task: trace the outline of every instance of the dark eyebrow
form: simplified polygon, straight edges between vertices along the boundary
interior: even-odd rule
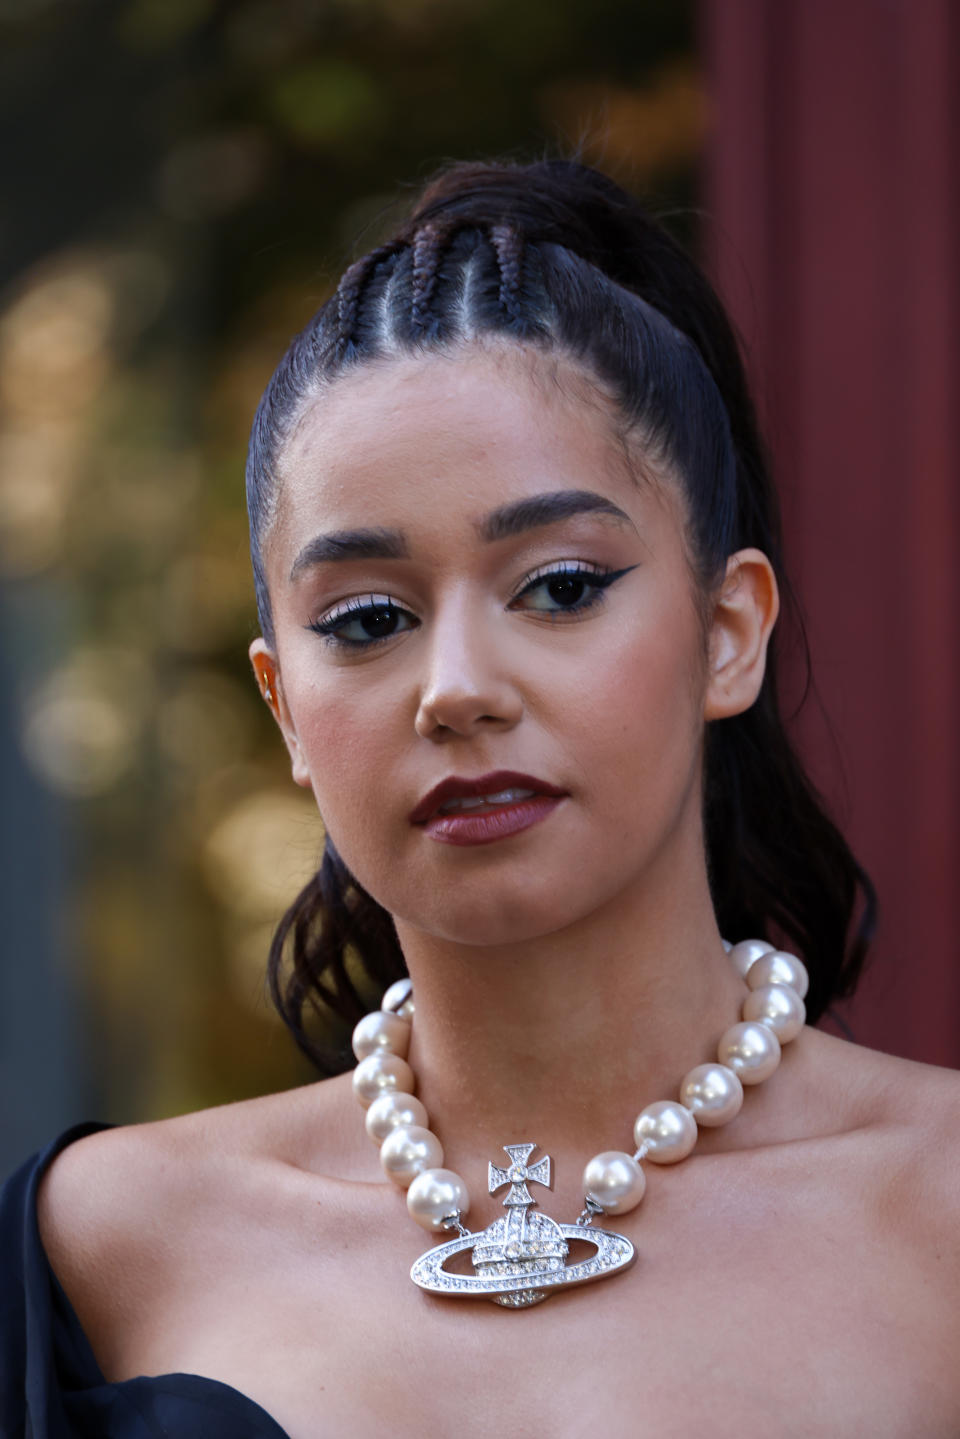
[[[303,570],[319,563],[360,559],[396,559],[408,557],[406,538],[401,531],[379,528],[363,528],[346,530],[317,535],[306,544],[296,557],[290,572],[290,581],[294,580]]]
[[[491,543],[580,514],[599,513],[633,524],[629,516],[608,498],[595,492],[584,490],[565,490],[545,493],[502,506],[475,523],[475,527],[483,542]],[[320,563],[366,559],[401,559],[409,556],[406,538],[402,531],[383,528],[359,528],[316,535],[299,552],[290,571],[291,583],[304,570]]]
[[[494,542],[516,535],[530,529],[553,523],[579,514],[594,513],[604,514],[632,524],[629,516],[618,506],[603,495],[588,490],[565,490],[541,494],[500,507],[475,524],[483,541]]]

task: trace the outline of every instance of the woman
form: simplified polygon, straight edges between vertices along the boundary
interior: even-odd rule
[[[252,667],[289,750],[294,781],[313,790],[328,833],[322,870],[284,919],[270,955],[275,996],[301,1044],[311,1049],[309,1011],[321,998],[353,1023],[407,970],[412,981],[354,1034],[360,1065],[310,1087],[161,1123],[66,1135],[11,1183],[6,1206],[26,1296],[10,1303],[11,1356],[27,1369],[30,1434],[326,1435],[507,1434],[954,1435],[960,1431],[956,1154],[960,1093],[955,1075],[861,1049],[802,1024],[806,961],[808,1021],[853,987],[864,946],[854,914],[869,885],[807,784],[778,719],[770,641],[783,588],[775,508],[730,327],[708,285],[670,238],[609,180],[572,163],[456,167],[430,185],[395,240],[357,263],[280,363],[255,418],[247,476],[261,637],[251,646]],[[25,1423],[19,1387],[7,1423]],[[503,1307],[537,1308],[517,1321]]]

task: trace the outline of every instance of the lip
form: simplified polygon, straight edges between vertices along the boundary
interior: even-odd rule
[[[463,797],[467,798],[498,793],[507,789],[524,789],[533,791],[532,799],[518,801],[505,808],[517,808],[521,805],[531,805],[536,801],[548,798],[558,799],[565,797],[566,792],[532,776],[518,772],[508,771],[497,771],[473,778],[450,776],[442,781],[424,796],[409,816],[410,823],[423,825],[436,816],[440,806],[452,799]]]
[[[513,801],[479,812],[456,812],[435,814],[423,824],[423,831],[431,840],[453,846],[469,846],[486,845],[517,835],[543,820],[563,803],[563,797],[536,794],[525,799]]]

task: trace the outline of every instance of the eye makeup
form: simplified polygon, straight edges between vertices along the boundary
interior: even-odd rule
[[[508,602],[507,608],[515,612],[531,613],[549,622],[572,621],[603,602],[604,591],[637,566],[631,565],[615,571],[585,562],[570,560],[543,565],[527,576]],[[342,653],[367,651],[401,633],[419,627],[419,619],[389,595],[370,593],[355,597],[333,608],[306,626]]]

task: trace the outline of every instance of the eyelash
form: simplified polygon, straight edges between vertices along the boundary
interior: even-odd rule
[[[550,622],[561,622],[564,615],[578,616],[604,602],[604,590],[636,566],[615,570],[592,567],[579,562],[545,567],[534,572],[511,598],[510,605],[552,580],[581,580],[592,588],[592,592],[583,600],[555,611],[542,610],[539,614]],[[383,636],[371,636],[363,640],[347,639],[335,633],[352,621],[381,610],[404,615],[411,613],[388,596],[369,595],[350,600],[330,614],[305,626],[320,635],[328,643],[341,650],[366,651],[395,637],[399,630]]]

